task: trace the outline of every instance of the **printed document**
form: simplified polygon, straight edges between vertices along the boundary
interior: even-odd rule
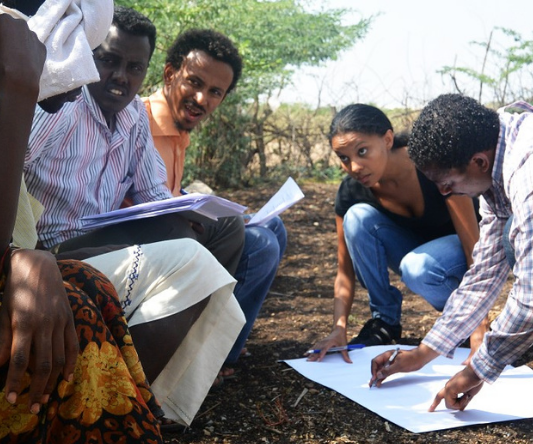
[[[237,216],[242,215],[246,207],[217,196],[198,193],[191,193],[159,201],[145,203],[96,215],[89,216],[82,218],[84,224],[84,228],[90,228],[92,229],[127,221],[151,217],[175,212],[179,212],[188,219],[202,223],[207,223],[215,221],[220,217]]]
[[[299,187],[293,179],[290,176],[285,183],[257,213],[255,213],[246,226],[262,225],[281,213],[293,205],[305,196]]]
[[[220,217],[238,216],[243,214],[247,207],[238,204],[212,194],[190,193],[184,195],[153,202],[149,202],[96,215],[87,216],[82,219],[85,229],[93,229],[126,221],[158,216],[164,214],[178,212],[187,219],[202,223],[212,223]],[[281,213],[304,197],[303,193],[294,180],[290,176],[285,183],[278,191],[250,220],[247,226],[262,225]]]

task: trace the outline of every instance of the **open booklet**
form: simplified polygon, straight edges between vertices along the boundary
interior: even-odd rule
[[[261,225],[264,224],[290,207],[303,198],[304,194],[294,180],[290,176],[283,186],[278,191],[258,212],[253,215],[247,224],[249,226]]]
[[[169,213],[178,212],[184,217],[190,220],[202,223],[212,223],[220,217],[238,216],[243,214],[247,207],[241,205],[220,197],[213,195],[197,193],[191,193],[159,201],[145,203],[96,215],[87,216],[82,219],[85,229],[94,229],[127,221],[151,217]],[[263,224],[285,210],[304,197],[300,189],[294,180],[289,177],[287,181],[259,212],[254,215],[247,224],[251,226]]]

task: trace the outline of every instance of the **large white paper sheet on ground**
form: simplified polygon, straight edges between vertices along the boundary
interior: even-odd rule
[[[371,359],[384,351],[391,350],[393,346],[375,346],[349,352],[353,364],[345,363],[339,353],[327,355],[322,362],[310,362],[305,358],[284,361],[289,365],[309,379],[334,390],[390,421],[412,432],[417,433],[488,423],[533,418],[533,371],[525,366],[515,368],[508,366],[497,381],[493,385],[486,384],[463,412],[447,410],[443,401],[434,414],[427,411],[435,396],[448,379],[463,368],[461,364],[468,356],[470,349],[457,349],[453,360],[441,357],[436,359],[417,372],[394,375],[387,379],[380,388],[369,388],[370,370]],[[408,346],[400,346],[401,350],[413,348]]]

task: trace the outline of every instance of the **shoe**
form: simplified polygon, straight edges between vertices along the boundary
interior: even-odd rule
[[[235,379],[236,377],[236,371],[233,367],[223,366],[219,372],[218,376],[223,378],[224,380],[231,379]]]
[[[239,358],[247,358],[252,356],[252,355],[245,346],[241,351],[240,354]]]
[[[186,428],[187,427],[163,416],[157,419],[159,423],[161,433],[183,432]]]
[[[378,318],[374,318],[367,321],[360,331],[358,335],[351,340],[348,344],[362,344],[366,346],[383,345],[389,345],[395,343],[400,340],[401,336],[402,328],[400,324],[396,325],[391,325]]]

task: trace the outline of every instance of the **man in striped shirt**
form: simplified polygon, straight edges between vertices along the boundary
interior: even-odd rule
[[[155,26],[146,18],[138,13],[133,25],[126,7],[116,12],[109,32],[105,40],[94,52],[94,58],[101,80],[84,87],[76,101],[67,104],[57,114],[49,114],[37,108],[26,158],[25,173],[28,189],[33,196],[44,205],[45,210],[37,226],[40,241],[43,247],[59,252],[117,244],[123,246],[187,237],[195,238],[209,250],[230,273],[234,274],[241,255],[244,241],[244,223],[238,219],[228,219],[218,232],[207,230],[200,233],[192,229],[191,224],[181,216],[173,214],[123,223],[88,232],[83,228],[82,217],[118,209],[126,197],[135,204],[173,197],[166,186],[166,173],[164,163],[154,147],[145,108],[137,93],[144,79],[155,44]],[[231,243],[223,241],[229,237],[233,239]]]
[[[518,114],[509,113],[507,108],[496,112],[481,105],[472,98],[452,94],[440,96],[427,105],[416,122],[409,143],[409,153],[417,167],[439,186],[442,194],[466,194],[473,197],[480,196],[481,207],[480,238],[474,249],[472,266],[465,275],[461,284],[448,301],[443,314],[418,348],[407,352],[401,352],[390,366],[386,365],[391,353],[387,352],[375,358],[372,363],[372,380],[379,385],[384,378],[394,373],[417,370],[440,354],[450,357],[457,346],[467,338],[488,313],[501,291],[511,269],[516,278],[504,308],[485,335],[483,343],[463,370],[453,377],[437,395],[429,410],[434,411],[444,398],[447,408],[463,410],[482,387],[484,381],[491,383],[496,380],[506,365],[511,364],[533,345],[533,174],[533,107],[522,102],[511,105],[526,112]]]
[[[129,27],[130,19],[122,20],[116,12],[107,39],[94,51],[94,59],[101,78],[100,82],[84,87],[80,96],[75,102],[66,104],[59,113],[51,115],[38,110],[35,116],[25,169],[28,189],[46,208],[37,226],[42,245],[59,253],[94,247],[141,244],[185,237],[195,238],[212,253],[223,266],[238,280],[235,293],[241,309],[246,313],[246,326],[240,333],[227,359],[233,362],[241,355],[246,340],[276,272],[282,252],[273,232],[270,236],[275,242],[266,243],[263,237],[255,236],[248,244],[247,254],[242,254],[245,235],[243,217],[222,218],[215,224],[206,225],[200,232],[192,229],[189,222],[176,214],[172,214],[113,225],[86,233],[81,221],[81,217],[106,212],[119,208],[125,198],[134,204],[169,198],[172,194],[167,187],[165,166],[153,143],[146,110],[141,100],[136,95],[143,81],[155,43],[155,28],[144,23],[145,31],[140,32],[141,26]],[[234,370],[225,368],[220,376],[230,376]],[[263,228],[255,228],[253,232],[263,232]]]

